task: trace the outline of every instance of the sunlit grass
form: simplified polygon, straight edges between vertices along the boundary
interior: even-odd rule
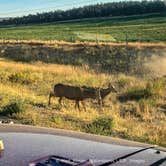
[[[22,102],[27,106],[25,112],[18,112],[8,116],[20,123],[41,126],[67,129],[86,132],[88,131],[93,133],[97,132],[96,128],[92,125],[98,124],[97,120],[103,116],[103,121],[100,120],[99,123],[108,123],[107,119],[113,119],[110,135],[108,131],[99,134],[107,134],[115,137],[119,137],[123,138],[166,146],[165,137],[166,139],[166,115],[159,107],[166,104],[164,98],[166,92],[164,79],[152,80],[138,78],[134,76],[129,76],[122,74],[116,75],[112,75],[100,73],[96,73],[86,66],[78,67],[74,67],[71,65],[65,65],[47,64],[39,62],[28,64],[30,63],[25,63],[9,61],[4,59],[0,59],[0,71],[1,75],[0,80],[0,108],[2,112],[4,108],[10,107],[10,104],[14,102],[19,104],[18,100]],[[84,85],[98,87],[107,87],[109,82],[113,82],[118,90],[118,94],[110,94],[105,101],[105,105],[101,111],[98,106],[98,105],[91,100],[85,101],[86,107],[86,111],[81,107],[81,111],[75,109],[75,102],[65,99],[63,99],[62,109],[58,103],[58,98],[53,98],[51,106],[47,107],[49,91],[52,90],[54,84],[58,83],[62,83],[79,86]],[[128,94],[135,87],[137,91],[141,88],[148,89],[152,95],[146,98],[142,97],[138,100],[134,100],[132,101],[128,100],[122,103],[118,100],[118,96],[123,95],[124,93]],[[92,126],[89,131],[87,126]],[[140,95],[136,93],[133,95]],[[94,127],[94,131],[92,131]]]

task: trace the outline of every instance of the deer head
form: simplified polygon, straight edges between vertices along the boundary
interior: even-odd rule
[[[108,86],[111,90],[113,92],[117,93],[117,91],[115,87],[115,86],[110,83],[109,82]]]

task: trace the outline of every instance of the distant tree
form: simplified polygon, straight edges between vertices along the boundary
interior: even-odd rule
[[[11,24],[18,25],[25,24],[23,25],[29,24],[42,23],[46,23],[58,21],[64,21],[74,19],[90,18],[97,17],[101,17],[120,16],[137,15],[142,14],[155,13],[166,12],[166,5],[164,1],[160,0],[152,0],[150,1],[145,0],[141,1],[125,1],[108,3],[102,4],[104,3],[76,8],[64,11],[62,10],[57,10],[52,12],[38,13],[34,15],[31,14],[27,16],[12,18],[0,22],[0,25],[7,25]]]

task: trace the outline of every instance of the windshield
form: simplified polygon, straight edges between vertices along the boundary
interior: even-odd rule
[[[56,165],[81,164],[92,159],[94,166],[115,161],[119,164],[124,162],[132,164],[132,162],[146,165],[165,160],[164,152],[166,145],[166,25],[166,0],[160,0],[46,0],[0,0],[0,141],[0,165],[21,166],[27,165],[31,162],[49,156],[58,156],[65,157],[64,161],[53,157],[43,161],[39,164],[45,164],[52,162]],[[135,153],[137,151],[154,146],[156,147]],[[151,160],[145,160],[147,151]],[[127,155],[125,160],[120,158]],[[92,143],[84,143],[89,140]],[[71,158],[73,162],[67,162]]]

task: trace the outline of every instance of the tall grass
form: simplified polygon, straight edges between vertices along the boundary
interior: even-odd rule
[[[40,42],[22,41],[15,41],[10,40],[9,43],[7,41],[0,44],[0,57],[9,58],[7,59],[13,60],[17,62],[30,62],[30,63],[42,61],[42,62],[54,64],[58,64],[62,65],[62,70],[63,71],[63,65],[72,65],[72,67],[77,68],[78,66],[82,66],[88,70],[89,68],[94,70],[94,72],[103,72],[116,73],[137,74],[141,75],[145,74],[145,68],[148,74],[151,68],[149,64],[152,61],[148,61],[152,55],[159,55],[164,59],[165,48],[165,44],[152,44],[152,45],[145,43],[142,45],[138,43],[126,45],[122,44],[111,44],[113,45],[105,44],[100,44],[98,45],[94,43],[79,43],[75,45],[72,43],[55,42],[51,43],[44,42]],[[42,75],[38,75],[38,73],[33,73],[34,76],[31,76],[27,68],[27,71],[22,72],[15,74],[11,75],[11,80],[17,81],[17,77],[22,77],[22,82],[24,81],[33,82],[35,78],[40,79],[39,77],[42,77]],[[164,64],[162,63],[163,69],[161,70],[164,74]],[[49,67],[51,69],[48,71],[52,72],[51,64]],[[150,72],[153,73],[157,73],[158,70]],[[29,81],[24,78],[29,76]],[[62,71],[62,75],[64,75],[64,73]],[[147,62],[145,63],[146,58]],[[162,62],[166,61],[161,60]],[[44,69],[44,67],[41,68]]]
[[[50,127],[61,128],[87,132],[124,138],[150,143],[166,146],[165,137],[166,139],[166,116],[161,106],[166,105],[164,98],[165,96],[165,78],[157,79],[152,81],[147,79],[138,78],[134,76],[128,76],[124,74],[114,75],[106,74],[100,72],[96,73],[93,70],[86,66],[74,67],[71,65],[66,65],[46,64],[41,62],[25,63],[9,61],[5,59],[0,59],[0,109],[2,114],[14,119],[19,123]],[[86,111],[79,111],[74,108],[74,101],[63,99],[62,109],[58,103],[58,99],[54,97],[52,105],[48,108],[48,95],[54,84],[59,83],[63,83],[73,85],[81,85],[107,87],[109,82],[113,82],[118,90],[118,94],[111,94],[107,97],[102,111],[99,111],[98,107],[95,101],[89,100],[86,101]],[[123,96],[125,93],[125,102],[121,102],[118,99],[119,96]],[[141,92],[145,93],[152,94],[145,97]],[[22,104],[18,102],[20,101],[27,106],[22,108]],[[132,100],[128,100],[128,96],[132,96]]]

